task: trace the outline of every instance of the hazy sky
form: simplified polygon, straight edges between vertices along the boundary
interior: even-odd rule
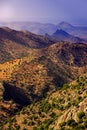
[[[65,21],[70,22],[76,24],[86,24],[87,22],[87,0],[0,0],[0,21],[31,21],[44,22],[55,23],[59,23],[61,21]]]

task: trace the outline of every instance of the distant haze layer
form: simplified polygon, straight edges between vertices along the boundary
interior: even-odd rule
[[[71,23],[77,24],[81,24],[83,25],[87,23],[87,13],[86,15],[87,9],[87,0],[14,0],[0,0],[0,21],[32,21],[44,22],[57,23],[61,21],[67,21]]]

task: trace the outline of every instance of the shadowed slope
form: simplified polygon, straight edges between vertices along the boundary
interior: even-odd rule
[[[2,63],[6,61],[22,57],[27,55],[31,51],[30,48],[42,48],[54,43],[55,42],[51,40],[44,36],[36,35],[27,31],[19,31],[13,30],[9,28],[5,27],[1,28],[0,29],[0,57],[1,55],[0,60],[1,64]]]

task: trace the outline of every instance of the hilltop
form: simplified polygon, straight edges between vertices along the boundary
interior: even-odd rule
[[[51,39],[44,37],[46,36],[42,36],[31,33],[27,31],[19,31],[13,30],[7,27],[2,27],[4,28],[0,28],[0,63],[1,63],[11,60],[18,58],[20,58],[24,56],[26,56],[30,53],[34,51],[32,50],[38,48],[42,48],[46,46],[50,45],[54,43],[54,41],[50,40]],[[32,47],[33,49],[31,49]]]

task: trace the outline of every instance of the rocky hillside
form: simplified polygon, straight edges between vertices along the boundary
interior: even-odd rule
[[[39,102],[33,103],[33,104],[23,108],[20,112],[16,113],[16,115],[11,118],[6,119],[2,124],[1,122],[0,128],[4,130],[11,129],[30,130],[87,130],[87,74],[85,74],[79,77],[74,81],[69,84],[64,84],[63,87],[45,98],[44,100],[44,98]]]
[[[13,71],[12,75],[11,76],[10,82],[17,87],[23,88],[25,89],[26,87],[28,93],[29,92],[31,91],[34,94],[40,96],[44,95],[45,97],[46,93],[47,93],[61,86],[65,83],[69,83],[70,82],[78,76],[87,71],[87,44],[78,44],[62,43],[58,43],[46,48],[41,50],[38,52],[39,54],[37,57],[30,61],[24,61],[17,70],[18,71]]]
[[[19,103],[18,101],[19,99],[19,95],[17,98],[16,93],[17,92],[16,88],[18,88],[21,95],[21,91],[25,91],[25,92],[30,103],[35,100],[35,101],[41,99],[42,97],[46,97],[46,95],[59,88],[65,83],[69,83],[74,79],[87,71],[87,44],[82,44],[76,43],[78,44],[72,43],[74,44],[67,43],[63,42],[65,43],[60,43],[52,45],[43,49],[41,49],[35,52],[35,54],[36,55],[32,54],[26,57],[9,62],[3,63],[5,64],[0,64],[0,81],[6,81],[4,82],[5,94],[5,99],[11,99],[18,103],[21,104],[22,100],[20,99]],[[15,89],[15,93],[13,93],[14,89]],[[25,105],[27,104],[25,103],[24,103]]]

